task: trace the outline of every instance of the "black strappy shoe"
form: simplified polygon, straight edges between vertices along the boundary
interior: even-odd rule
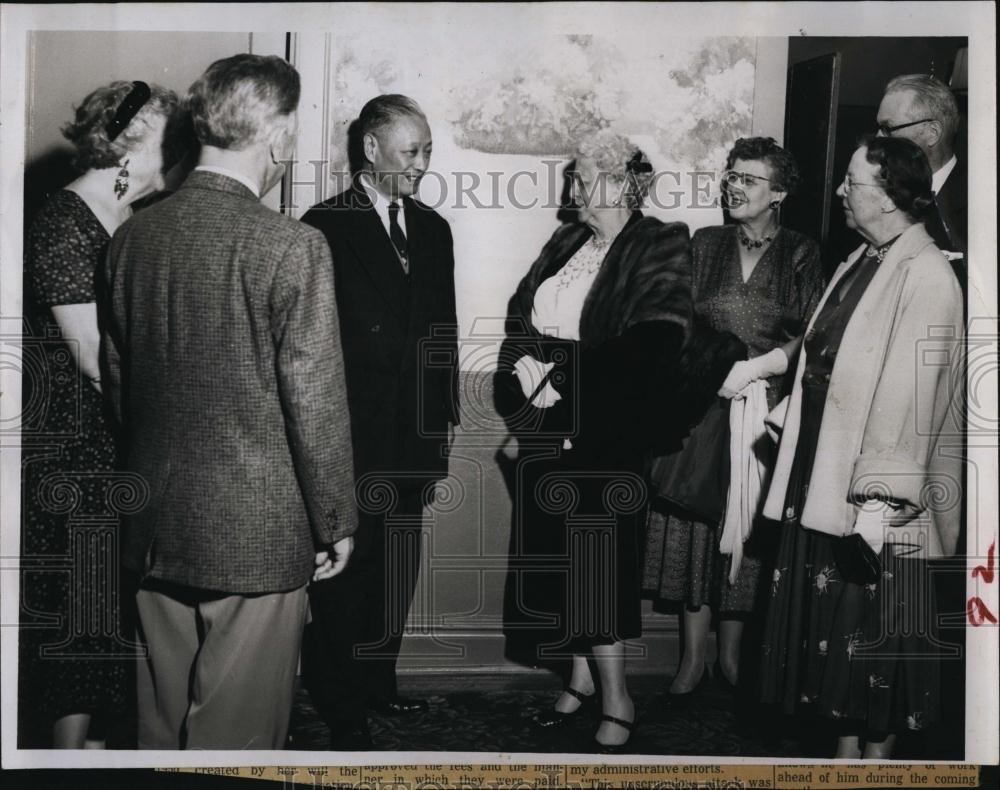
[[[614,755],[627,753],[626,751],[638,725],[638,713],[636,710],[633,721],[625,720],[605,714],[601,716],[602,721],[606,721],[620,726],[628,732],[628,736],[624,742],[620,744],[604,744],[597,740],[595,736],[592,742],[593,752],[599,754],[603,754]]]
[[[542,728],[549,729],[563,726],[581,714],[585,708],[590,708],[596,699],[596,693],[586,694],[567,686],[563,691],[579,700],[581,704],[573,712],[563,712],[552,710],[534,715],[532,720],[535,725]]]

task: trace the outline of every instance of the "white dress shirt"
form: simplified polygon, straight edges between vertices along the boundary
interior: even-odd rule
[[[940,169],[933,173],[932,178],[932,191],[935,195],[940,191],[950,174],[957,164],[957,158],[954,154]]]
[[[379,191],[372,185],[370,173],[362,173],[359,177],[359,181],[371,200],[374,208],[381,220],[387,234],[389,234],[390,223],[389,216],[389,209],[390,201]],[[394,201],[400,205],[400,210],[398,214],[398,223],[404,235],[407,235],[405,216],[401,200]]]
[[[216,173],[233,179],[239,182],[251,190],[255,197],[260,198],[259,187],[251,181],[248,177],[241,173],[227,168],[210,165],[199,165],[195,167],[195,171],[200,171]]]

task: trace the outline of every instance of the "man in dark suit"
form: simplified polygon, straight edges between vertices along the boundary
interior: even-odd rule
[[[925,222],[926,230],[950,260],[965,292],[967,285],[967,226],[968,204],[966,166],[955,157],[953,145],[960,119],[957,103],[950,89],[935,76],[923,74],[910,74],[895,77],[888,84],[878,110],[877,118],[879,134],[904,137],[916,143],[927,156],[933,174],[932,189],[935,195],[935,208]]]
[[[345,574],[312,586],[310,595],[313,618],[309,663],[310,689],[321,713],[332,729],[334,749],[366,748],[372,745],[365,715],[367,706],[392,716],[426,710],[426,701],[398,696],[395,669],[403,631],[418,575],[423,508],[433,494],[434,482],[447,475],[447,451],[457,422],[457,336],[452,235],[447,221],[413,197],[430,162],[432,133],[418,104],[401,95],[380,95],[366,104],[349,132],[349,145],[358,166],[351,188],[312,208],[302,220],[323,232],[332,251],[346,368],[361,527],[352,563]]]
[[[176,193],[133,217],[114,235],[104,275],[110,302],[104,345],[107,389],[124,429],[124,465],[146,480],[148,502],[124,524],[124,560],[142,579],[137,598],[141,635],[149,654],[137,666],[140,749],[276,749],[285,747],[309,582],[337,575],[349,560],[357,523],[348,413],[334,283],[328,248],[321,233],[263,207],[257,200],[279,180],[296,135],[300,75],[282,58],[239,55],[215,62],[190,88],[188,100],[202,151],[199,164]]]

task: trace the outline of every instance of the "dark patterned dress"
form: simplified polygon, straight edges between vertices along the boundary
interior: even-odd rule
[[[746,344],[751,358],[762,355],[801,335],[824,289],[818,245],[811,239],[789,229],[781,228],[745,283],[742,276],[736,225],[702,228],[693,235],[692,248],[695,309],[715,330],[731,332]],[[763,558],[768,554],[766,537],[756,528],[745,545],[743,559],[735,584],[729,584],[730,557],[719,551],[720,526],[689,519],[661,500],[650,511],[647,527],[643,588],[660,605],[683,605],[695,609],[706,604],[721,612],[742,613],[754,610]],[[728,424],[729,399],[719,398],[712,408],[725,413],[707,416],[691,433],[706,429],[717,418]],[[772,408],[784,395],[783,376],[768,379],[768,402]]]
[[[760,691],[763,702],[780,705],[789,715],[803,706],[855,729],[861,721],[869,734],[877,737],[894,731],[923,729],[939,718],[939,660],[934,660],[936,647],[936,612],[926,561],[899,557],[888,542],[881,552],[882,578],[876,584],[857,584],[842,579],[834,558],[835,536],[809,530],[799,520],[809,486],[830,379],[845,327],[877,268],[877,257],[864,255],[825,304],[805,341],[807,360],[803,375],[801,425],[788,486],[780,543],[768,592],[769,601],[761,650]]]
[[[73,713],[104,715],[119,713],[125,704],[131,644],[122,637],[115,502],[115,446],[101,395],[81,375],[52,315],[51,306],[96,302],[95,274],[109,240],[107,232],[79,195],[64,189],[52,196],[40,211],[26,235],[25,288],[34,316],[34,333],[24,337],[24,369],[22,475],[21,592],[19,690],[22,746],[46,746],[54,720]]]

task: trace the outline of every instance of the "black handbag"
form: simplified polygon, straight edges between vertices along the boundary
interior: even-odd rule
[[[714,526],[722,519],[728,491],[730,470],[729,449],[729,402],[713,404],[703,418],[683,441],[681,449],[671,454],[653,458],[650,474],[653,494],[684,515]],[[654,500],[654,508],[659,504]]]
[[[875,584],[881,576],[881,562],[869,544],[860,534],[855,533],[836,539],[833,544],[833,553],[836,566],[845,581],[857,584]]]

